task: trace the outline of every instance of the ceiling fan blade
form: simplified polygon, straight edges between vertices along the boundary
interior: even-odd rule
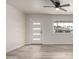
[[[66,7],[71,5],[69,4],[63,4],[65,5],[60,5],[60,7]]]
[[[68,11],[60,7],[59,9],[66,12]]]
[[[56,5],[55,1],[53,0],[49,0],[55,5]]]
[[[55,7],[53,6],[42,6],[45,7]]]

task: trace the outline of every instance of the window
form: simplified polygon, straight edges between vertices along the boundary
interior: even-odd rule
[[[33,23],[33,25],[40,25],[40,23]]]
[[[41,23],[39,22],[33,22],[32,25],[32,40],[33,40],[37,41],[38,39],[38,41],[41,40],[41,32],[40,34],[41,28]]]
[[[63,22],[57,21],[55,22],[54,22],[53,26],[54,24],[54,32],[59,33],[69,33],[73,31],[73,23],[71,22],[65,22],[61,21]]]
[[[33,38],[33,40],[40,40],[40,38]]]
[[[33,35],[40,35],[40,33],[33,33]]]
[[[40,28],[31,28],[34,30],[40,30]]]

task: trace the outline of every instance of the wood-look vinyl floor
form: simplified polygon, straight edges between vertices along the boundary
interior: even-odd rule
[[[73,59],[73,45],[68,45],[64,44],[66,45],[33,45],[25,46],[21,48],[17,49],[14,51],[10,52],[6,54],[6,59]]]

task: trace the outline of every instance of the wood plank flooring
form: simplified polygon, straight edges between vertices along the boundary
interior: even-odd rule
[[[6,59],[73,59],[73,45],[68,45],[64,44],[66,45],[33,45],[25,46],[14,51],[10,52],[6,54]]]

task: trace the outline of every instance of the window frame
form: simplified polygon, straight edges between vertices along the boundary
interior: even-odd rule
[[[53,23],[53,31],[54,33],[73,33],[73,21],[54,21],[54,23]],[[54,25],[55,23],[63,23],[63,24],[59,30],[60,32],[56,32],[55,25]],[[68,30],[69,28],[65,28],[64,26],[69,27],[69,26],[66,25],[64,25],[65,23],[72,23],[72,26],[70,26],[71,28],[70,30]],[[56,25],[59,26],[59,25]],[[58,30],[58,28],[57,29]],[[63,30],[63,29],[65,29]],[[62,28],[63,27],[63,28]],[[72,30],[71,29],[72,29]]]

